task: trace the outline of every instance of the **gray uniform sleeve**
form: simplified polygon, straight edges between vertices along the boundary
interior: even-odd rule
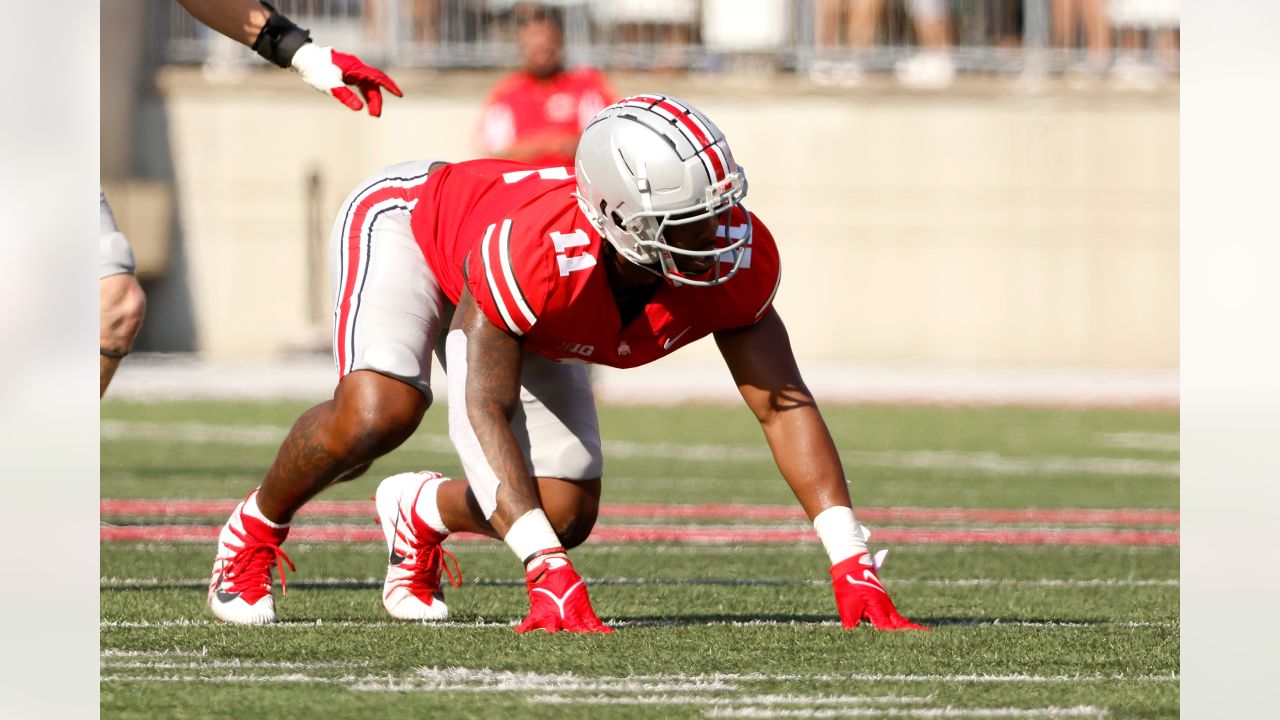
[[[105,198],[105,194],[100,191],[100,238],[99,255],[100,279],[113,275],[124,273],[134,273],[136,266],[134,255],[126,237],[119,231],[110,208]]]

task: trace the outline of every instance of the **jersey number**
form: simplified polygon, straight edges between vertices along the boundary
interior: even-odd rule
[[[571,257],[565,251],[570,248],[586,246],[590,245],[590,239],[584,231],[578,229],[571,233],[563,233],[553,230],[550,235],[554,244],[560,277],[566,276],[572,272],[591,268],[596,265],[595,257],[585,252]],[[503,178],[506,183],[511,184],[520,182],[536,175],[540,180],[561,181],[574,177],[572,169],[567,167],[547,167],[534,170],[523,170],[504,173]]]
[[[585,252],[581,254],[570,257],[565,253],[568,248],[587,246],[591,243],[586,233],[580,229],[576,229],[571,233],[562,233],[556,230],[550,233],[556,252],[556,256],[560,276],[566,276],[571,272],[588,269],[596,265],[595,257]]]

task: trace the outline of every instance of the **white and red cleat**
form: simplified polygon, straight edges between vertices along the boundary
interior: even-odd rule
[[[388,566],[382,594],[384,610],[393,618],[405,620],[432,621],[445,620],[448,616],[448,608],[444,600],[441,585],[441,569],[454,587],[459,587],[462,581],[455,556],[440,545],[447,536],[431,528],[416,512],[417,501],[425,486],[433,480],[443,478],[442,474],[431,472],[411,472],[388,477],[380,483],[375,495],[376,512],[388,546]]]
[[[272,572],[275,567],[280,567],[283,588],[285,564],[292,571],[294,566],[280,546],[288,535],[288,527],[274,528],[259,520],[244,513],[245,505],[253,500],[256,489],[238,504],[221,530],[208,593],[208,603],[215,617],[225,622],[249,625],[269,624],[276,621]]]
[[[514,629],[518,634],[540,629],[549,632],[558,631],[612,633],[612,629],[601,622],[592,608],[584,580],[575,570],[567,557],[553,555],[527,572],[526,577],[530,607],[529,615]]]

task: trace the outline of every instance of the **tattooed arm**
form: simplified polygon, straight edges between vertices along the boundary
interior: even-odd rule
[[[465,419],[451,403],[450,426],[452,435],[473,485],[487,470],[497,482],[497,508],[489,519],[494,529],[503,536],[512,523],[527,512],[541,507],[535,481],[529,474],[522,452],[509,425],[519,402],[522,355],[522,344],[519,339],[494,325],[479,308],[469,290],[464,289],[451,325],[449,343],[449,361],[452,366],[460,356],[465,358]],[[480,452],[487,469],[474,462],[468,463],[468,446]],[[463,350],[457,347],[459,331],[463,336]],[[454,378],[456,368],[447,371]],[[450,391],[457,387],[451,379]]]

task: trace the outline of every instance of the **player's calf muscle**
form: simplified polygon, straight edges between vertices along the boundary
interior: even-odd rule
[[[373,461],[402,444],[416,428],[426,408],[427,400],[415,392],[418,402],[394,401],[381,404],[380,392],[357,392],[341,386],[334,400],[312,408],[299,417],[283,443],[263,483],[259,502],[265,512],[277,521],[285,521],[304,503],[329,485],[359,477]]]

